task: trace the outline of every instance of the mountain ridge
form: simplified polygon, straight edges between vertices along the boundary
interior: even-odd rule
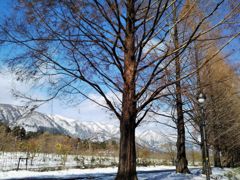
[[[6,124],[12,128],[15,126],[20,126],[24,128],[28,132],[38,132],[40,131],[45,132],[62,134],[77,138],[88,139],[92,141],[96,141],[101,142],[109,140],[119,140],[120,137],[119,126],[111,124],[104,124],[99,122],[89,121],[81,121],[74,119],[67,118],[59,115],[48,115],[35,111],[29,111],[25,108],[21,106],[17,106],[8,104],[0,104],[0,121]],[[136,130],[136,143],[142,146],[150,149],[155,151],[159,150],[161,145],[174,141],[162,133],[151,130],[140,131]]]

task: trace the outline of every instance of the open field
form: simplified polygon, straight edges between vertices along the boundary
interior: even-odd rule
[[[110,167],[117,166],[118,158],[110,156],[97,156],[75,155],[70,155],[54,154],[40,153],[32,154],[24,152],[0,152],[0,171],[17,170],[18,164],[19,162],[19,170],[25,170],[25,169],[38,171],[57,170],[72,168],[81,168],[81,169],[101,167]],[[163,165],[165,162],[157,159],[138,159],[138,164],[154,165],[154,166],[158,165]],[[27,162],[27,167],[26,164],[26,159],[24,159],[28,157]]]

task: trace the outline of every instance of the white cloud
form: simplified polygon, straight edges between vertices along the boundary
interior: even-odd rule
[[[115,124],[120,123],[115,116],[113,116],[103,108],[99,106],[95,103],[88,100],[84,101],[78,105],[69,105],[64,102],[59,100],[60,99],[56,99],[39,107],[38,111],[51,115],[59,115],[81,121],[89,121],[102,122],[111,124]],[[25,84],[18,82],[14,79],[14,76],[9,73],[3,73],[5,74],[0,73],[0,90],[1,94],[0,99],[0,103],[6,104],[23,105],[22,101],[14,98],[11,93],[11,89],[15,88],[25,92],[31,88]],[[150,122],[146,120],[139,128],[143,130],[150,129],[155,129],[156,131],[160,130],[161,132],[165,132],[167,133],[172,132],[172,129],[157,123]],[[106,96],[117,103],[119,103],[118,98],[121,99],[121,95],[117,93],[118,99],[114,94],[109,92]],[[90,94],[89,96],[98,102],[102,104],[104,100],[100,95]],[[160,116],[159,119],[162,122],[169,122],[169,120]],[[36,96],[41,96],[44,94],[40,91],[39,94],[33,94]]]
[[[57,99],[56,99],[39,107],[38,111],[48,114],[58,114],[67,117],[71,118],[78,119],[81,121],[88,121],[109,122],[113,120],[114,122],[117,121],[110,117],[110,113],[105,110],[96,104],[88,100],[83,101],[83,102],[76,106],[70,106],[61,101]],[[24,83],[19,82],[15,80],[14,75],[13,75],[8,72],[3,72],[5,73],[0,73],[0,93],[1,91],[0,99],[0,103],[4,104],[23,105],[24,105],[22,101],[23,100],[17,99],[12,95],[12,89],[15,89],[22,92],[30,92],[30,86]],[[103,103],[103,98],[98,95],[93,94],[95,95],[90,95],[91,97],[101,103]],[[43,96],[43,92],[34,91],[34,96],[37,97]],[[109,97],[113,97],[113,95],[109,94],[108,95]]]
[[[152,54],[158,54],[160,56],[164,54],[167,48],[166,44],[162,42],[160,44],[160,40],[156,38],[154,38],[148,41],[148,42],[143,49],[143,53],[149,53],[149,55]]]
[[[1,91],[0,99],[0,103],[12,104],[21,105],[21,102],[15,98],[12,94],[12,89],[16,88],[20,90],[20,89],[23,90],[26,88],[26,85],[22,84],[20,84],[16,81],[14,80],[14,76],[9,73],[4,72],[6,73],[0,73],[0,93]]]

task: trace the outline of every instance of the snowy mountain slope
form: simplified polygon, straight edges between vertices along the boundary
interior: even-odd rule
[[[35,111],[31,112],[25,108],[20,106],[16,106],[5,104],[0,104],[0,121],[10,126],[11,127],[18,126],[22,126],[27,131],[35,132],[40,131],[47,131],[53,133],[63,133],[65,134],[63,129],[48,116],[44,114]]]
[[[77,137],[83,139],[89,139],[93,141],[98,141],[100,142],[108,140],[118,140],[120,136],[119,127],[115,125],[111,124],[104,124],[97,122],[84,122],[64,117],[58,115],[50,116],[35,111],[31,112],[26,112],[23,107],[3,104],[0,104],[0,122],[7,124],[11,127],[18,126],[24,127],[25,130],[33,132],[42,131],[42,132],[46,131],[51,133],[55,133],[68,135],[72,137]],[[158,150],[162,144],[164,144],[172,140],[165,135],[161,133],[150,130],[141,131],[137,129],[136,132],[136,142],[140,145],[149,148],[153,150]]]
[[[14,123],[17,119],[19,119],[24,112],[23,108],[21,107],[14,106],[6,104],[0,104],[0,120],[4,123],[10,124]]]
[[[159,132],[156,132],[152,130],[147,130],[143,132],[137,134],[137,142],[142,145],[146,147],[150,147],[155,150],[159,149],[161,145],[166,144],[168,142],[173,141],[165,135]]]
[[[90,128],[79,122],[75,120],[67,118],[57,115],[53,116],[49,116],[50,118],[62,128],[63,128],[65,132],[64,134],[69,135],[73,137],[78,137],[82,139],[88,139],[92,136],[93,132]]]

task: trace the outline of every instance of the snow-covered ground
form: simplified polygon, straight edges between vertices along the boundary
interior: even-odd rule
[[[92,179],[111,180],[115,177],[117,170],[116,166],[113,168],[106,168],[84,169],[74,169],[58,171],[37,172],[21,170],[22,171],[14,171],[0,172],[0,179],[43,179],[87,179],[91,178]],[[190,179],[195,180],[205,180],[205,176],[201,174],[199,169],[194,169],[190,175],[178,174],[170,170],[174,170],[174,167],[168,166],[158,166],[154,167],[137,167],[138,173],[138,178],[141,180],[162,180],[160,179],[167,180],[186,180]],[[221,180],[225,180],[229,179],[228,173],[234,171],[231,169],[219,169],[215,168],[211,171],[213,172],[212,179]],[[240,178],[240,176],[236,175],[235,178],[236,179]]]
[[[68,169],[72,169],[76,168],[83,169],[101,167],[111,167],[116,166],[118,161],[118,157],[108,156],[93,156],[71,155],[60,155],[56,154],[36,153],[37,154],[22,152],[0,152],[0,172],[5,171],[16,170],[18,166],[19,158],[24,158],[29,157],[27,166],[27,170],[38,171],[57,170]],[[139,164],[157,165],[163,165],[164,161],[159,159],[142,159],[138,158],[137,160]],[[26,160],[22,159],[19,164],[19,170],[26,170]]]
[[[74,155],[68,155],[65,162],[63,162],[64,158],[62,155],[52,154],[47,154],[39,153],[34,156],[32,164],[30,158],[28,165],[28,170],[25,170],[26,166],[24,160],[20,164],[20,170],[16,171],[17,166],[19,157],[27,157],[27,153],[21,152],[0,152],[0,179],[22,179],[20,180],[31,179],[91,179],[112,180],[116,175],[117,167],[109,167],[108,166],[116,165],[118,159],[113,157],[80,156]],[[190,167],[192,174],[188,175],[180,174],[175,174],[175,166],[163,166],[155,165],[157,166],[141,167],[137,167],[138,174],[138,178],[144,180],[150,179],[157,180],[161,179],[170,180],[186,180],[190,179],[197,180],[204,180],[205,176],[200,173],[200,168]],[[216,180],[226,180],[231,177],[235,180],[240,179],[240,169],[218,169],[214,168],[212,171],[213,173],[212,177]],[[92,168],[94,167],[108,167],[106,168]],[[156,162],[157,165],[162,162]],[[66,170],[59,170],[64,169]]]
[[[50,154],[40,153],[32,154],[28,154],[25,152],[0,152],[0,172],[3,171],[16,170],[18,165],[19,158],[24,158],[29,157],[27,168],[29,170],[41,171],[46,170],[52,170],[70,168],[85,168],[100,167],[98,166],[105,167],[112,166],[117,163],[118,159],[118,158],[114,157],[98,156],[88,156],[74,155],[70,155],[64,156],[66,155]],[[26,168],[26,160],[22,159],[19,164],[19,169],[21,170],[25,170]]]

